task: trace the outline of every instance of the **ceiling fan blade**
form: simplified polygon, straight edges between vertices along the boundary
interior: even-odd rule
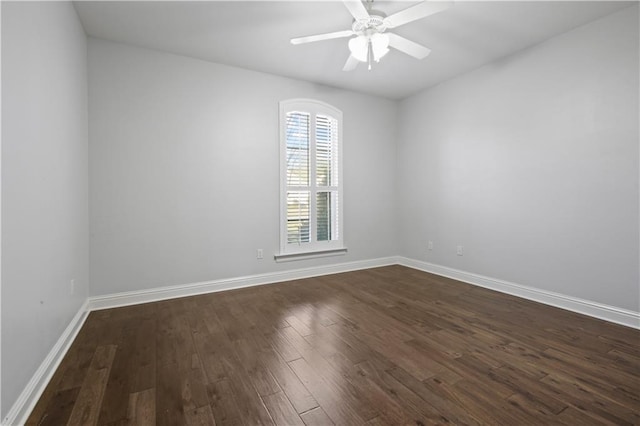
[[[429,55],[431,50],[419,44],[393,33],[386,33],[389,37],[389,46],[394,48],[417,59],[422,59]]]
[[[351,14],[356,20],[367,19],[370,17],[362,1],[358,0],[343,0],[344,4]]]
[[[306,43],[326,40],[340,38],[349,37],[355,33],[351,30],[345,30],[343,31],[339,31],[335,32],[316,35],[309,36],[305,36],[291,39],[290,43],[296,45]]]
[[[343,68],[343,71],[351,71],[355,69],[359,62],[353,55],[350,55],[347,60]]]
[[[423,2],[403,10],[387,17],[382,21],[387,28],[394,28],[422,18],[426,17],[444,10],[452,6],[453,2],[451,1],[423,1]]]

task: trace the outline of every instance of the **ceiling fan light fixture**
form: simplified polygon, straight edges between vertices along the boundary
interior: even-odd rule
[[[368,54],[368,40],[365,36],[362,35],[349,39],[348,46],[352,56],[361,62],[367,62]]]
[[[374,59],[377,62],[389,52],[389,36],[385,34],[379,33],[375,33],[370,37]]]
[[[371,48],[373,55],[373,59],[377,62],[389,52],[389,39],[388,35],[380,33],[375,33],[369,36],[362,35],[352,38],[348,44],[352,56],[361,62],[368,62],[369,58],[369,43],[371,43]]]

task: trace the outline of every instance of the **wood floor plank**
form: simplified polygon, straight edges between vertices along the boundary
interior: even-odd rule
[[[182,379],[181,383],[182,387],[182,404],[184,412],[197,410],[199,408],[209,405],[209,401],[208,396],[205,376],[201,369],[197,367],[186,373],[182,374]]]
[[[577,408],[570,405],[570,406],[558,415],[556,416],[556,420],[560,423],[568,426],[581,425],[585,425],[598,424],[605,425],[614,426],[617,424],[602,418],[595,418],[587,414],[583,411]]]
[[[354,365],[346,358],[339,353],[337,353],[330,358],[331,362],[336,365],[342,376],[352,384],[360,394],[364,396],[370,405],[377,408],[378,415],[367,421],[368,425],[374,419],[378,419],[388,425],[402,425],[414,423],[413,421],[406,413],[404,408],[399,402],[394,399],[394,395],[387,392],[384,385],[372,379],[365,374],[358,364]]]
[[[257,425],[262,424],[349,425],[506,424],[613,425],[640,424],[640,331],[397,265],[91,312],[27,421],[27,425],[99,424],[107,426],[140,425]]]
[[[207,385],[207,392],[212,412],[216,425],[242,425],[242,417],[239,409],[236,403],[236,398],[233,390],[229,384],[229,379],[223,379]]]
[[[247,338],[239,339],[233,342],[240,361],[247,372],[257,392],[261,396],[265,396],[280,392],[281,390],[277,382],[273,377],[269,370],[262,365],[258,358],[260,351],[252,341],[251,336],[247,336]]]
[[[313,331],[308,327],[299,319],[296,316],[292,315],[285,318],[288,323],[302,336],[307,336],[313,333]]]
[[[108,381],[110,370],[118,347],[114,345],[97,347],[90,367],[78,395],[74,406],[67,423],[69,425],[97,425],[104,394]]]
[[[605,342],[614,348],[627,353],[637,358],[640,358],[640,346],[638,343],[638,338],[629,340],[627,329],[620,331],[620,338],[616,335],[610,335],[606,334],[616,330],[611,324],[605,324],[609,327],[597,336],[599,339]],[[621,330],[619,326],[617,330]]]
[[[284,393],[285,392],[278,392],[270,395],[262,396],[263,400],[275,423],[279,425],[304,426],[304,423]]]
[[[333,392],[332,387],[323,380],[309,365],[304,358],[300,358],[289,363],[295,373],[334,423],[339,424],[361,425],[366,422],[355,411],[341,400],[339,392]]]
[[[527,411],[519,409],[508,402],[508,398],[504,399],[500,397],[489,389],[475,383],[461,381],[453,385],[455,392],[463,400],[473,403],[480,407],[488,416],[493,418],[492,424],[514,424],[522,425],[535,423],[535,417],[531,416]]]
[[[568,407],[567,403],[558,398],[558,392],[553,390],[550,386],[538,380],[534,380],[529,378],[516,368],[509,366],[491,370],[488,375],[493,382],[500,383],[508,387],[517,395],[514,400],[513,396],[508,397],[508,401],[521,401],[526,398],[527,403],[535,407],[536,411],[545,414],[549,413],[556,415]]]
[[[122,340],[118,344],[113,363],[110,372],[110,376],[104,394],[99,420],[100,424],[106,424],[126,419],[129,402],[129,395],[131,391],[130,382],[134,376],[130,373],[136,368],[133,364],[135,362],[134,353],[136,341],[136,329],[132,328],[126,328],[122,334]]]
[[[380,384],[380,387],[385,389],[387,393],[394,400],[402,405],[405,411],[405,415],[412,419],[411,423],[420,424],[436,424],[448,421],[431,406],[427,404],[413,392],[393,377],[389,372],[382,370],[373,363],[366,361],[357,365],[361,372],[372,381]]]
[[[338,353],[348,359],[354,364],[356,364],[366,359],[366,357],[355,349],[348,343],[333,333],[332,333],[329,328],[322,326],[317,329],[315,333],[305,337],[305,340],[316,350],[326,358],[334,355]]]
[[[458,390],[460,386],[463,388],[469,385],[464,380],[452,385],[437,378],[431,378],[422,383],[433,393],[455,405],[461,407],[470,416],[476,419],[481,424],[493,425],[494,424],[513,424],[512,418],[503,418],[500,422],[500,417],[496,417],[495,408],[482,403],[475,398],[470,398]]]
[[[215,426],[215,422],[210,406],[206,405],[198,408],[190,408],[185,411],[186,424],[190,426]]]
[[[331,388],[333,392],[341,395],[341,400],[359,415],[365,421],[377,415],[377,408],[371,406],[366,403],[364,396],[359,393],[349,381],[344,380],[340,371],[336,369],[318,352],[293,328],[289,328],[282,330],[290,341],[301,353],[304,359],[315,372]]]
[[[389,374],[422,399],[424,403],[429,405],[439,412],[442,417],[447,419],[456,424],[479,425],[481,423],[461,407],[446,398],[444,398],[432,391],[421,382],[400,368],[395,368],[389,371]]]
[[[549,424],[559,422],[558,413],[553,412],[553,410],[549,409],[548,405],[540,402],[540,400],[532,399],[527,395],[516,393],[506,399],[511,405],[521,411],[525,412],[531,416],[531,418],[536,418],[540,419],[547,418],[544,422]],[[561,412],[569,407],[567,406],[560,411]]]
[[[540,380],[543,382],[550,384],[564,393],[564,398],[574,405],[581,408],[586,414],[598,419],[601,418],[619,425],[635,425],[640,424],[640,412],[633,408],[629,408],[620,404],[616,401],[610,398],[604,397],[597,392],[581,383],[578,379],[572,378],[560,373],[555,373]]]
[[[230,353],[231,347],[227,343],[225,338],[219,334],[210,334],[205,328],[204,332],[193,333],[195,349],[209,382],[213,382],[226,378],[226,373],[221,361],[221,355]]]
[[[133,393],[129,395],[129,399],[127,419],[131,425],[148,426],[154,426],[156,423],[156,398],[155,389],[153,388]]]
[[[300,353],[288,340],[284,334],[279,331],[274,331],[269,334],[269,340],[272,346],[280,355],[285,361],[292,361],[303,356]],[[283,327],[278,329],[281,330],[286,327]]]
[[[182,400],[182,386],[179,365],[177,364],[165,364],[157,366],[156,375],[156,420],[158,425],[185,425],[184,411]]]
[[[32,415],[32,420],[27,422],[27,426],[37,425],[38,426],[57,426],[60,424],[66,424],[76,403],[77,398],[80,388],[61,390],[58,392],[51,398],[49,403],[45,410],[45,414],[35,422],[35,416]]]
[[[272,425],[273,421],[262,401],[249,376],[244,369],[240,361],[232,356],[222,356],[222,362],[231,387],[236,398],[236,402],[241,416],[245,424],[256,425]]]
[[[156,387],[156,342],[155,338],[157,325],[155,318],[149,318],[139,322],[136,327],[136,331],[135,346],[132,365],[133,369],[130,385],[130,392],[134,393]]]
[[[263,364],[271,373],[298,413],[304,413],[318,406],[317,402],[308,390],[291,369],[284,359],[281,358],[279,354],[274,351],[264,351],[259,355]]]
[[[58,386],[61,390],[66,389],[79,388],[82,384],[87,371],[91,363],[97,344],[97,337],[92,332],[87,331],[79,333],[74,343],[73,348],[69,350],[68,358],[64,357],[67,363],[61,363],[59,370],[65,372]]]
[[[358,333],[358,337],[379,353],[386,357],[391,362],[403,368],[421,380],[434,376],[438,370],[436,364],[425,356],[425,354],[404,342],[390,342],[390,335],[384,334]]]
[[[577,371],[587,366],[591,376],[595,382],[599,382],[606,386],[612,380],[619,383],[623,386],[628,382],[630,390],[637,390],[633,380],[627,380],[631,378],[635,379],[635,384],[640,383],[640,371],[633,370],[626,372],[621,370],[626,363],[621,361],[617,363],[618,368],[611,365],[610,359],[603,358],[596,355],[584,357],[577,355],[576,352],[566,348],[562,351],[551,348],[544,351],[544,354],[552,357],[553,361],[558,360],[563,365]]]
[[[306,426],[329,426],[335,424],[327,415],[322,408],[318,407],[308,411],[300,415],[303,421]]]

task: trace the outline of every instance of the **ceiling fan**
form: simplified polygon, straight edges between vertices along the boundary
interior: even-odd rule
[[[389,47],[394,48],[417,59],[423,59],[430,53],[430,49],[396,34],[386,31],[428,16],[446,9],[452,5],[453,1],[425,1],[388,16],[382,12],[371,9],[372,0],[366,0],[366,4],[359,0],[343,0],[346,7],[354,19],[351,30],[347,30],[295,38],[291,39],[291,43],[295,45],[325,40],[355,36],[349,40],[348,45],[350,54],[343,68],[344,71],[350,71],[356,68],[359,62],[366,62],[370,71],[372,59],[377,62],[389,52]]]

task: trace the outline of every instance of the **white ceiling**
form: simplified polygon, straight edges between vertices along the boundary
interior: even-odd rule
[[[368,93],[394,99],[399,99],[473,69],[628,6],[635,2],[589,1],[542,1],[516,2],[458,1],[448,10],[395,29],[396,33],[431,48],[432,54],[420,61],[393,50],[369,71],[363,63],[353,72],[343,72],[342,67],[349,54],[345,38],[294,46],[288,42],[293,37],[350,29],[352,19],[342,1],[237,1],[148,1],[106,2],[86,1],[74,2],[87,35],[220,63]],[[417,2],[375,1],[374,8],[390,14],[410,6]]]

